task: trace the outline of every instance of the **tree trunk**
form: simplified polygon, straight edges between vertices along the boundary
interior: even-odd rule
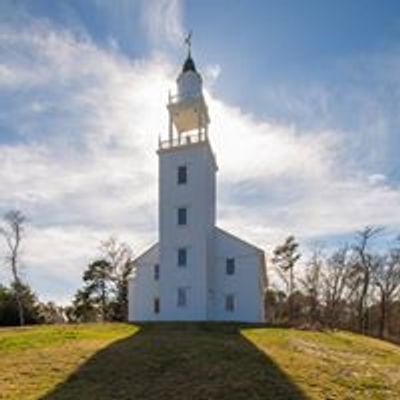
[[[16,290],[16,300],[18,308],[19,321],[20,325],[21,326],[25,325],[25,321],[24,314],[23,306],[20,295],[19,290]]]
[[[289,290],[288,309],[288,320],[290,324],[293,322],[293,297],[292,299],[293,291],[293,283],[294,279],[293,272],[293,268],[290,268],[289,273]]]
[[[379,337],[381,338],[385,337],[384,336],[386,325],[386,298],[385,293],[382,292],[381,295],[381,299],[380,304],[381,312],[379,326]]]
[[[387,303],[385,309],[386,316],[385,323],[385,328],[387,331],[388,338],[392,336],[391,322],[392,318],[391,312],[392,304],[394,304],[390,301],[387,301]]]
[[[363,298],[360,298],[358,306],[358,331],[361,333],[363,333],[363,314],[364,310],[363,303]]]
[[[367,301],[367,297],[369,286],[370,277],[369,272],[370,271],[366,270],[365,269],[363,286],[359,305],[359,329],[362,334],[366,334],[368,320],[366,303]]]
[[[24,311],[23,306],[21,292],[22,287],[21,282],[18,276],[16,265],[16,261],[13,257],[12,262],[12,271],[14,280],[14,284],[15,294],[18,311],[19,320],[20,326],[26,325],[25,324]]]
[[[106,319],[106,297],[105,284],[106,283],[102,282],[101,289],[101,294],[102,312],[102,321],[104,322]]]

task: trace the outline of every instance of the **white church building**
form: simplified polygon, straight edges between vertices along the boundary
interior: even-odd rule
[[[264,322],[264,294],[266,286],[266,268],[263,250],[216,226],[216,175],[218,168],[209,138],[208,128],[210,121],[208,110],[202,91],[202,79],[192,59],[189,45],[189,53],[177,81],[177,94],[169,97],[167,108],[169,115],[169,137],[165,140],[160,140],[157,153],[159,160],[159,241],[134,260],[134,269],[129,281],[129,321],[227,321]]]

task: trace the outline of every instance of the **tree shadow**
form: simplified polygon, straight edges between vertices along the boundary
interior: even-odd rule
[[[190,324],[182,323],[141,324],[138,333],[112,344],[94,355],[63,382],[57,385],[52,391],[40,399],[45,400],[73,399],[86,400],[119,399],[196,400],[227,399],[231,400],[248,399],[298,400],[308,398],[273,360],[257,348],[240,333],[240,325],[209,323]]]

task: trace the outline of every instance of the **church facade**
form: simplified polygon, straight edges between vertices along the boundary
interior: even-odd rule
[[[159,165],[159,241],[135,260],[133,273],[129,280],[128,301],[128,321],[227,321],[264,322],[264,295],[266,284],[266,269],[264,252],[259,248],[221,229],[216,226],[216,182],[217,164],[209,138],[208,127],[210,122],[207,105],[202,92],[202,79],[196,68],[190,50],[177,81],[177,94],[169,97],[167,108],[169,115],[169,134],[167,140],[160,140],[158,149]]]

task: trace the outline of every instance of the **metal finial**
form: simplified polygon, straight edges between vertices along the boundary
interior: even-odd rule
[[[185,36],[184,42],[188,47],[188,54],[190,57],[191,53],[192,31],[189,31],[189,32],[186,37]]]

